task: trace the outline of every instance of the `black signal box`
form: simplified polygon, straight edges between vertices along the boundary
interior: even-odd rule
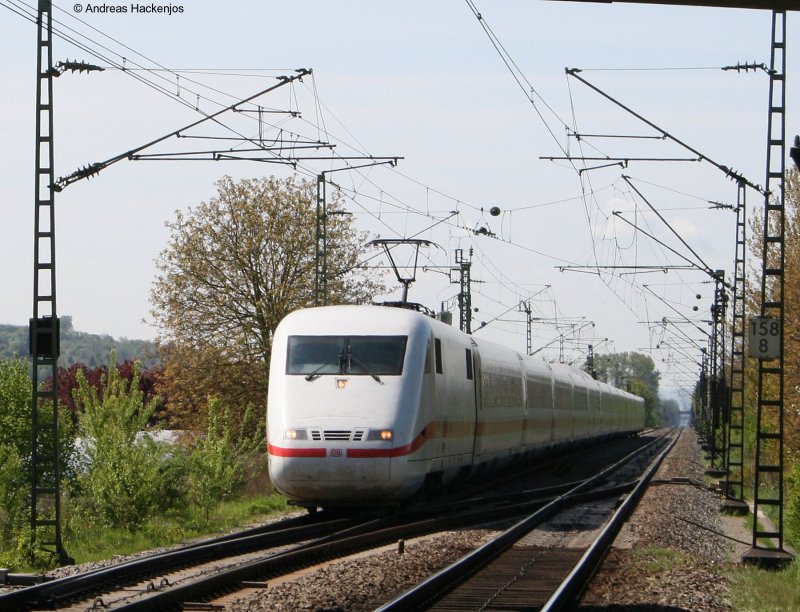
[[[55,358],[59,356],[60,352],[60,323],[57,318],[47,317],[35,319],[31,318],[29,321],[29,348],[31,355],[35,354],[40,357],[49,358]]]

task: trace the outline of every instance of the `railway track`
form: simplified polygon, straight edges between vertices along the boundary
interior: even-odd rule
[[[584,478],[582,472],[562,474],[561,483],[530,489],[521,486],[522,477],[506,479],[517,486],[499,493],[440,503],[388,515],[355,519],[327,518],[325,512],[280,522],[257,530],[228,536],[103,569],[45,583],[0,596],[0,610],[19,610],[41,608],[79,610],[94,608],[122,610],[215,609],[213,601],[221,596],[244,588],[263,587],[280,576],[359,552],[428,534],[494,522],[517,523],[522,515],[550,516],[560,507],[602,499],[609,505],[634,487],[629,477],[618,475],[622,465],[628,464],[642,451],[638,450],[591,479]],[[594,465],[592,459],[576,462],[573,453],[568,463]],[[573,483],[562,482],[568,476],[579,476]],[[560,472],[557,461],[551,464],[552,471]],[[604,481],[604,486],[592,488],[599,481]],[[545,548],[536,554],[544,556]]]
[[[138,589],[146,591],[156,591],[170,584],[167,575],[187,567],[246,554],[250,551],[281,547],[299,541],[321,538],[359,523],[353,519],[329,518],[324,515],[297,517],[196,543],[123,563],[41,583],[0,595],[0,610],[24,610],[45,607],[50,609],[76,607],[80,609],[95,606],[102,607],[106,605],[100,593],[110,600],[116,586],[123,586],[128,592]]]
[[[610,517],[587,546],[541,546],[531,543],[528,539],[532,531],[547,521],[552,524],[555,518],[573,503],[578,492],[592,486],[593,481],[603,479],[619,468],[619,464],[610,467],[593,479],[587,480],[519,522],[470,554],[379,608],[383,612],[420,609],[440,611],[455,610],[559,610],[572,609],[585,586],[602,561],[624,522],[633,510],[662,461],[677,441],[676,436],[655,457],[619,506],[610,512]],[[631,456],[619,463],[629,462]]]

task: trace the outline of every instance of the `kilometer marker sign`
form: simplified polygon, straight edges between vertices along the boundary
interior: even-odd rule
[[[774,359],[780,357],[781,335],[781,322],[780,318],[774,317],[751,317],[748,323],[748,356],[762,359]]]

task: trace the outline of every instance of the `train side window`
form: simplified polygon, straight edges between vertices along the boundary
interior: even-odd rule
[[[436,373],[443,374],[443,364],[442,355],[441,340],[435,337],[435,363]]]
[[[472,352],[470,349],[466,349],[466,376],[468,380],[473,380],[473,369]]]
[[[427,343],[426,348],[424,368],[424,373],[428,374],[432,372],[431,346],[430,338]]]

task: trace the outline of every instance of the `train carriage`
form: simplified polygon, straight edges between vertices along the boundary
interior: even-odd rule
[[[425,487],[440,487],[472,471],[498,469],[512,459],[534,455],[558,446],[641,430],[645,421],[642,399],[593,380],[588,374],[563,365],[527,358],[510,349],[467,335],[437,319],[409,309],[380,306],[328,306],[296,311],[285,318],[277,328],[273,342],[268,401],[268,449],[270,477],[276,488],[298,504],[310,506],[339,506],[396,502],[408,498]]]

